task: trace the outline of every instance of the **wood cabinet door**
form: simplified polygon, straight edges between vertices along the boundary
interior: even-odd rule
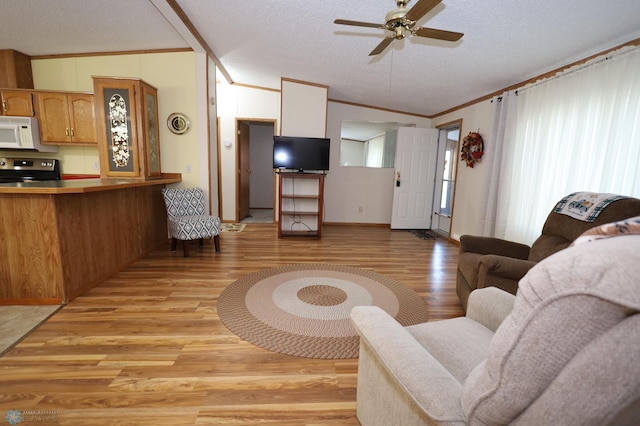
[[[94,104],[94,96],[90,94],[70,94],[66,96],[68,100],[71,140],[74,143],[93,144],[97,144],[97,137]]]
[[[31,92],[19,91],[4,90],[0,92],[1,102],[0,108],[2,115],[11,116],[34,116],[33,99],[33,95]]]
[[[143,131],[142,129],[144,146],[139,149],[146,154],[145,164],[144,166],[145,176],[161,176],[159,129],[158,108],[157,99],[157,89],[146,84],[142,84],[142,118],[141,116]]]
[[[94,83],[95,109],[97,119],[98,149],[99,148],[101,177],[141,177],[140,159],[137,145],[138,137],[145,137],[139,134],[139,107],[135,97],[136,89],[140,87],[135,80],[103,77],[93,77]]]
[[[71,141],[71,132],[68,112],[67,95],[64,93],[58,93],[40,92],[39,98],[41,141],[44,143],[54,143],[67,142]]]

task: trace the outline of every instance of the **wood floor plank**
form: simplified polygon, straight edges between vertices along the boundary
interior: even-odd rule
[[[180,251],[170,252],[168,243],[68,304],[0,359],[0,414],[10,410],[47,410],[55,412],[56,424],[75,425],[174,425],[221,424],[305,426],[358,425],[355,409],[357,374],[357,360],[321,360],[291,357],[256,347],[230,332],[217,316],[217,300],[224,288],[246,274],[288,263],[331,263],[362,268],[386,275],[409,286],[424,300],[431,321],[461,316],[463,312],[455,292],[455,281],[458,247],[444,240],[423,240],[405,231],[393,231],[384,227],[324,226],[322,239],[278,239],[276,225],[248,224],[241,233],[226,233],[221,236],[221,252],[216,253],[212,244],[191,247],[191,259],[184,259]]]

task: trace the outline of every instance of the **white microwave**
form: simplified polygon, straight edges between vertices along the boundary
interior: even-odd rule
[[[27,150],[35,150],[43,152],[55,152],[59,149],[56,146],[41,145],[37,118],[33,117],[0,116],[0,149]]]

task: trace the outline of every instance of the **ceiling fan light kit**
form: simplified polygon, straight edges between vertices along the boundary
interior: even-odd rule
[[[340,19],[334,21],[335,24],[385,29],[393,33],[381,41],[378,46],[372,50],[369,56],[380,54],[390,45],[393,40],[400,40],[406,37],[407,32],[413,36],[417,36],[422,37],[454,42],[460,39],[463,35],[463,33],[442,30],[423,27],[416,27],[416,22],[439,4],[443,0],[420,0],[408,11],[406,7],[410,0],[396,0],[397,8],[392,10],[385,15],[385,24],[380,24]]]

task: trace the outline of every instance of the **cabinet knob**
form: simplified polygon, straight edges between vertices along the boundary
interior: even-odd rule
[[[72,138],[74,135],[74,128],[71,128],[70,131]]]
[[[69,136],[69,128],[65,128],[65,135],[68,136]]]

